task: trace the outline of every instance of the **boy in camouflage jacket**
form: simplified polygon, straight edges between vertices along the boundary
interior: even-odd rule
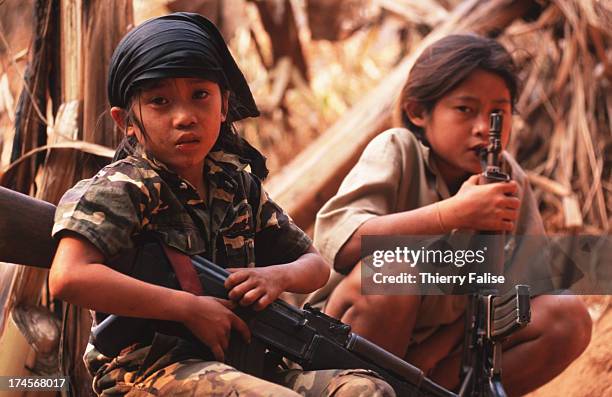
[[[60,241],[48,281],[52,295],[95,311],[94,326],[111,313],[123,316],[174,321],[184,324],[202,345],[178,336],[158,333],[123,348],[117,357],[106,357],[90,344],[84,359],[94,378],[94,391],[101,396],[117,395],[138,396],[187,394],[197,395],[283,396],[304,395],[391,396],[394,390],[373,373],[365,370],[287,371],[268,375],[283,386],[245,374],[223,363],[231,329],[237,331],[248,342],[251,336],[247,325],[231,310],[240,304],[262,310],[285,291],[307,294],[326,283],[329,269],[308,238],[262,188],[261,179],[266,177],[265,158],[232,130],[232,122],[259,114],[245,80],[216,27],[199,14],[177,13],[147,21],[126,35],[116,49],[110,64],[108,91],[112,118],[127,134],[114,162],[92,178],[80,182],[65,194],[58,207],[52,235]],[[133,247],[139,236],[149,233],[157,235],[164,243],[189,255],[200,254],[232,272],[226,283],[229,301],[145,283],[106,266],[110,259]]]

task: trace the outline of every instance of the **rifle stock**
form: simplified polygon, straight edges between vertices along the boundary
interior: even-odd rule
[[[55,208],[53,204],[22,194],[0,186],[0,261],[49,269],[58,244],[51,238]]]

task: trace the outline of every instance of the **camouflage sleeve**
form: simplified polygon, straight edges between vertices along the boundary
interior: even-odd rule
[[[255,241],[256,266],[264,266],[272,264],[288,263],[295,260],[305,253],[312,244],[312,240],[298,227],[284,210],[270,198],[261,185],[261,182],[257,179],[252,182],[251,191],[255,190],[255,194],[250,194],[251,197],[258,197],[258,202],[252,204],[254,213],[256,226]]]
[[[93,244],[108,258],[112,257],[117,254],[120,250],[133,247],[132,237],[141,230],[148,222],[148,214],[153,203],[158,200],[155,190],[148,187],[142,170],[129,163],[119,163],[106,167],[92,178],[81,181],[65,193],[58,205],[55,215],[55,222],[52,232],[53,237],[57,237],[64,231],[73,231],[85,237]]]

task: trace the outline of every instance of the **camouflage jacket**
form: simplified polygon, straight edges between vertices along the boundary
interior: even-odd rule
[[[52,233],[54,237],[61,237],[63,231],[73,231],[85,237],[109,259],[134,246],[138,236],[143,233],[154,232],[166,243],[190,255],[199,254],[224,267],[249,267],[290,262],[296,259],[310,247],[311,239],[294,224],[287,214],[269,198],[258,178],[246,170],[245,165],[238,156],[222,152],[213,152],[208,155],[205,162],[205,176],[208,187],[208,196],[206,202],[201,199],[193,186],[161,163],[140,153],[110,164],[93,177],[79,182],[62,197],[57,209]],[[92,375],[111,359],[102,356],[90,344],[84,359]],[[102,313],[94,313],[94,326],[107,316]],[[124,354],[139,347],[135,345]]]
[[[208,154],[205,163],[205,177],[209,188],[206,203],[201,199],[193,186],[161,163],[143,154],[129,156],[106,167],[93,177],[79,182],[62,197],[57,209],[52,234],[56,236],[65,230],[71,230],[87,238],[108,258],[112,258],[122,250],[132,248],[136,237],[143,232],[155,232],[168,244],[189,255],[199,254],[224,267],[251,267],[292,261],[304,253],[311,243],[307,235],[297,227],[283,210],[269,198],[258,178],[244,169],[246,165],[235,155],[219,151]]]

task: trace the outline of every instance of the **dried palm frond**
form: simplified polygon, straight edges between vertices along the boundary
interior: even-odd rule
[[[610,115],[610,77],[605,71],[609,64],[609,48],[611,40],[609,26],[611,10],[606,10],[601,2],[560,0],[550,5],[543,16],[545,23],[540,20],[530,23],[519,22],[501,38],[508,48],[523,54],[517,58],[525,85],[518,103],[519,121],[516,125],[511,148],[525,167],[532,170],[529,177],[537,187],[543,187],[541,181],[545,178],[563,187],[554,192],[564,203],[561,209],[564,216],[557,216],[559,209],[549,196],[543,195],[541,205],[547,228],[553,232],[582,226],[591,231],[609,231],[610,227],[610,191],[604,187],[609,186],[612,142]]]

